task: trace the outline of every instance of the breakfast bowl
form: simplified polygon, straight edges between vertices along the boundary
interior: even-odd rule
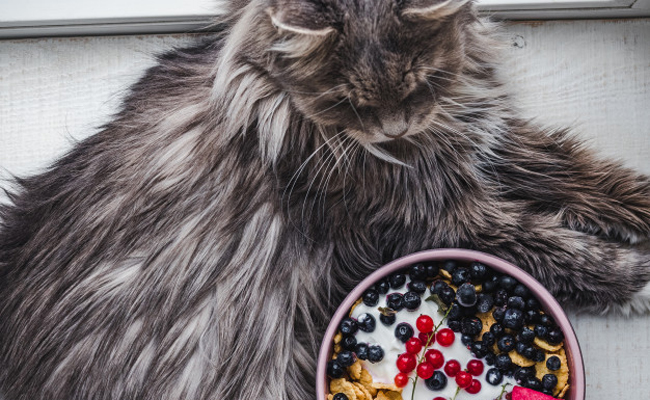
[[[582,355],[576,335],[562,307],[548,291],[529,274],[516,266],[497,257],[477,251],[461,249],[437,249],[419,252],[400,258],[378,269],[355,287],[341,303],[326,329],[318,357],[316,381],[317,400],[437,400],[550,399],[585,400],[585,376]]]

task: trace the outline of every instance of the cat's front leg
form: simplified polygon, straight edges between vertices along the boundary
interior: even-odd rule
[[[555,214],[561,218],[564,226],[576,230],[634,243],[647,240],[650,235],[650,178],[620,165],[616,162],[600,158],[565,131],[548,133],[529,125],[516,123],[495,150],[498,159],[486,171],[498,185],[503,196],[511,200],[524,199],[532,202],[532,209]]]

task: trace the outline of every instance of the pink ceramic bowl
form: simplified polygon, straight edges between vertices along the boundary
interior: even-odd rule
[[[357,299],[377,281],[400,269],[419,262],[453,260],[468,262],[478,261],[492,268],[496,271],[508,274],[529,288],[539,301],[543,310],[552,316],[565,335],[565,349],[571,374],[569,382],[570,388],[564,400],[585,400],[585,376],[582,356],[578,341],[571,324],[562,308],[552,295],[536,280],[529,274],[512,264],[494,256],[480,252],[462,249],[437,249],[419,252],[398,259],[382,267],[367,277],[346,297],[333,316],[325,333],[318,358],[316,386],[317,400],[326,400],[329,392],[326,371],[326,365],[331,356],[333,349],[333,338],[342,319],[346,317],[350,309]]]

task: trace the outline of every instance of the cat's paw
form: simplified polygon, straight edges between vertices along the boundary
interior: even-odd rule
[[[619,308],[620,312],[625,315],[636,314],[645,314],[650,313],[650,281],[639,291],[633,294],[630,300],[620,305]]]

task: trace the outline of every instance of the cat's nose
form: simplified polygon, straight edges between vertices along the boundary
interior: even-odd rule
[[[380,119],[381,123],[381,127],[384,135],[389,138],[394,139],[399,138],[403,136],[407,133],[409,129],[409,125],[404,115],[398,114],[393,114],[384,117]]]

